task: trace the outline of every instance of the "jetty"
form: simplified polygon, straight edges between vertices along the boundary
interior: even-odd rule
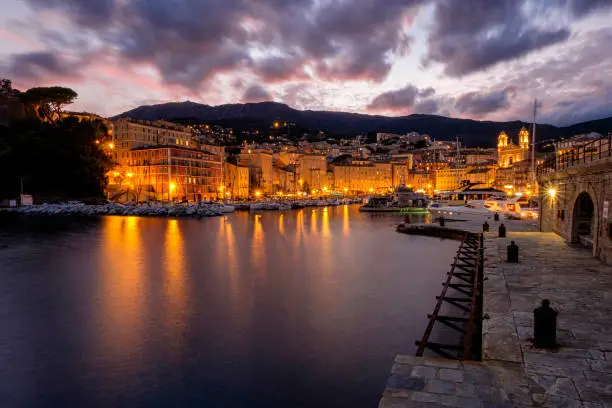
[[[378,408],[435,407],[561,407],[600,408],[612,406],[612,290],[612,268],[605,265],[584,248],[568,245],[556,234],[539,232],[533,224],[504,221],[508,236],[499,238],[497,222],[491,226],[491,232],[483,233],[483,268],[480,349],[476,356],[465,357],[454,353],[444,358],[434,352],[417,355],[397,355],[389,378]],[[533,312],[543,299],[549,299],[552,307],[559,312],[557,320],[557,350],[539,349],[533,345]],[[520,247],[519,263],[507,263],[507,247],[512,240]],[[453,226],[477,233],[478,224]]]

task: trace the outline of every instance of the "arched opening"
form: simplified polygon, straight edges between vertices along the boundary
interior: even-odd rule
[[[585,192],[581,192],[578,196],[574,205],[572,225],[572,242],[581,244],[587,247],[592,247],[593,243],[594,219],[594,204],[589,194]]]

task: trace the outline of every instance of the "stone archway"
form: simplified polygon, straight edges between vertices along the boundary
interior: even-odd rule
[[[583,191],[583,192],[578,195],[574,203],[572,220],[571,237],[571,243],[578,243],[588,247],[592,247],[594,237],[597,233],[595,226],[595,204],[589,193]]]

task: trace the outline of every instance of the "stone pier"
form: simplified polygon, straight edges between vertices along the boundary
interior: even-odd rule
[[[483,362],[462,362],[400,355],[396,357],[390,377],[378,408],[431,407],[541,407],[596,408],[612,407],[612,269],[593,257],[592,252],[585,249],[569,246],[555,233],[517,232],[518,228],[509,231],[508,238],[497,238],[497,233],[487,233],[485,239]],[[551,306],[559,312],[557,338],[560,348],[553,351],[534,349],[531,340],[533,333],[533,311],[545,297],[550,300]],[[506,247],[513,239],[520,248],[520,263],[506,264]]]

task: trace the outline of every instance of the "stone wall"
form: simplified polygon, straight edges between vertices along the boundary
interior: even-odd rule
[[[577,231],[577,220],[575,220],[575,207],[580,194],[587,193],[593,202],[594,212],[591,222],[591,228],[593,239],[593,256],[600,258],[607,264],[612,264],[612,235],[610,231],[612,220],[612,156],[595,162],[588,163],[558,172],[551,176],[539,179],[541,206],[540,212],[541,232],[554,232],[562,237],[569,243],[579,243]],[[604,218],[604,210],[605,202],[608,202],[609,212],[608,217]],[[554,198],[548,193],[552,187],[556,192]]]

